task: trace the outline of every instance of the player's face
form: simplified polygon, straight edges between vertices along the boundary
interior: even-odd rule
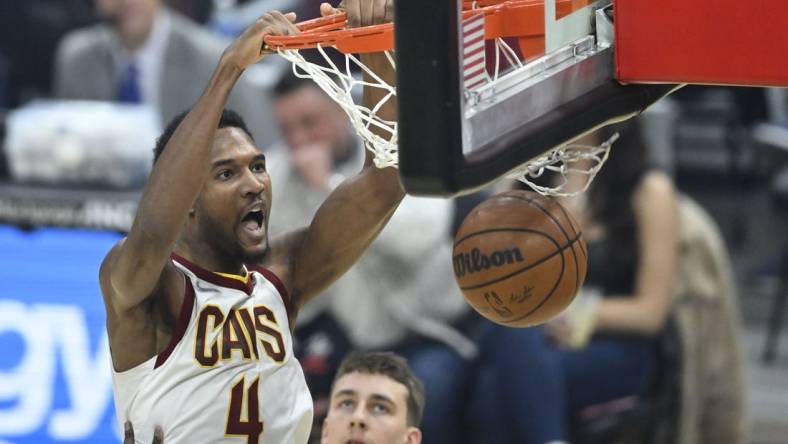
[[[296,150],[302,146],[319,144],[331,149],[335,155],[341,155],[337,151],[344,149],[349,146],[352,133],[346,115],[332,100],[316,87],[310,86],[304,86],[277,99],[274,108],[283,136],[289,148]]]
[[[271,183],[266,167],[265,157],[243,130],[231,127],[219,129],[216,134],[211,154],[211,170],[201,193],[195,205],[194,216],[202,238],[206,242],[212,245],[215,250],[233,258],[238,258],[245,262],[258,261],[265,253],[268,246],[267,229],[270,211],[271,193]]]
[[[321,444],[416,444],[421,442],[421,433],[418,428],[407,426],[407,388],[402,384],[384,375],[353,372],[342,376],[336,381],[331,395],[329,411],[323,425]]]

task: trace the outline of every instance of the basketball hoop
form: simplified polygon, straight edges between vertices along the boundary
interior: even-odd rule
[[[265,36],[265,46],[292,63],[294,76],[312,80],[344,110],[367,149],[373,153],[375,165],[380,168],[398,165],[397,122],[379,118],[376,113],[387,101],[395,99],[397,94],[396,86],[386,82],[363,63],[357,54],[383,52],[392,67],[396,69],[394,50],[394,25],[390,23],[348,29],[344,10],[335,14],[295,24],[302,33],[290,36]],[[473,51],[473,63],[468,63],[468,41],[464,48],[466,52],[464,92],[470,108],[481,101],[495,99],[496,92],[506,88],[507,74],[513,71],[531,69],[525,61],[544,54],[544,6],[542,0],[463,0],[462,20],[475,26],[471,43],[476,45]],[[553,149],[519,167],[514,175],[540,193],[548,195],[565,195],[566,175],[580,170],[571,166],[584,159],[592,159],[590,170],[584,172],[591,180],[604,162],[613,139],[597,147],[566,146]],[[377,89],[382,92],[380,101],[369,108],[354,100],[360,87]],[[560,186],[550,187],[537,186],[528,179],[540,176],[546,171],[561,174],[563,182]],[[314,49],[323,58],[319,63],[309,61],[299,51],[304,49]],[[486,61],[485,41],[494,41],[494,60]],[[336,63],[328,54],[335,49],[344,55],[344,63]],[[358,71],[366,74],[366,80],[353,74]],[[519,48],[513,48],[510,42],[517,40]],[[569,193],[576,194],[585,190],[587,185],[582,190]],[[574,0],[558,0],[569,3]]]
[[[394,29],[391,23],[348,29],[345,12],[303,22],[296,25],[302,34],[291,36],[266,36],[265,41],[267,47],[292,63],[294,76],[312,80],[345,111],[356,131],[364,142],[365,147],[373,153],[375,165],[380,168],[397,166],[397,122],[379,118],[376,113],[386,102],[396,96],[396,88],[383,80],[363,63],[354,53],[384,52],[392,68],[396,68],[393,54],[394,40]],[[360,87],[375,88],[384,91],[383,98],[371,108],[355,102],[353,93]],[[307,60],[299,53],[303,49],[315,49],[322,57],[323,64],[314,63]],[[329,55],[327,48],[332,48],[344,54],[344,64],[338,66]],[[352,72],[358,69],[368,74],[370,81],[359,80]],[[372,132],[373,127],[379,129],[382,135]]]

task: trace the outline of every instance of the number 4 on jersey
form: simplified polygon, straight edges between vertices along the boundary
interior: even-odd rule
[[[255,379],[245,393],[245,376],[232,387],[226,430],[226,434],[236,436],[247,436],[247,444],[259,444],[261,435],[263,430],[263,424],[260,420],[259,415],[259,404],[258,395],[259,377]],[[242,415],[244,401],[246,397],[246,414]]]

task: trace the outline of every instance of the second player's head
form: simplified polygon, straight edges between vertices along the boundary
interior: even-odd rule
[[[425,403],[424,386],[414,375],[404,359],[392,353],[378,352],[356,352],[349,355],[342,363],[332,386],[329,411],[324,421],[321,444],[353,443],[398,444],[416,444],[421,442],[421,432],[419,427]]]

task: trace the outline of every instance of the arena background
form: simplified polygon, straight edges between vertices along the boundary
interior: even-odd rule
[[[114,412],[104,310],[98,285],[98,265],[110,247],[131,224],[139,191],[115,192],[13,183],[4,149],[5,125],[8,114],[35,99],[48,97],[51,85],[52,58],[57,41],[67,31],[93,22],[92,0],[0,0],[0,444],[116,443],[120,441]],[[774,360],[766,364],[762,357],[770,314],[788,312],[774,309],[780,287],[788,278],[778,270],[779,257],[788,257],[788,192],[788,89],[718,88],[687,88],[677,95],[664,126],[657,127],[665,143],[662,152],[681,190],[698,200],[714,217],[723,231],[735,267],[750,371],[751,444],[785,444],[788,440],[788,331],[784,325]],[[228,35],[242,28],[237,23],[256,11],[245,7],[256,4],[284,9],[295,3],[311,6],[308,0],[165,0],[188,14],[188,5],[220,5],[227,10],[214,11],[213,30]],[[194,19],[206,25],[207,9],[192,10]]]
[[[103,257],[120,235],[114,232],[74,230],[56,228],[28,231],[3,225],[0,229],[0,317],[0,392],[0,436],[18,444],[60,442],[88,443],[118,442],[112,398],[110,363],[105,326],[105,315],[97,278],[98,268]]]

